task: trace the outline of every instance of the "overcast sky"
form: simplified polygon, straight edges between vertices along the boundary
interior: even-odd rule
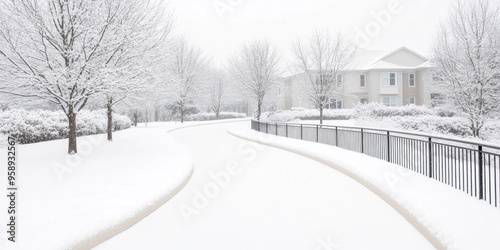
[[[451,0],[271,0],[169,0],[170,7],[174,9],[176,20],[176,32],[185,34],[191,41],[203,49],[206,54],[211,57],[218,63],[222,62],[244,44],[256,39],[268,39],[283,51],[285,58],[289,57],[290,44],[297,36],[302,37],[312,34],[315,30],[324,31],[328,30],[333,31],[341,30],[343,34],[357,41],[363,48],[389,51],[405,46],[425,56],[430,56],[433,39],[439,24],[446,18]]]

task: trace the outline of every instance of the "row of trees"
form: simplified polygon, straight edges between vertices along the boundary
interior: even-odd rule
[[[73,154],[77,152],[77,139],[76,135],[77,113],[92,103],[100,103],[107,109],[108,121],[108,140],[112,141],[112,111],[117,105],[140,106],[147,100],[163,102],[166,98],[173,109],[177,110],[182,121],[190,108],[196,93],[212,93],[204,96],[204,102],[209,103],[212,110],[218,114],[222,107],[228,80],[226,76],[210,68],[208,60],[197,47],[191,44],[182,36],[176,37],[172,36],[173,14],[166,6],[156,1],[126,1],[116,0],[98,1],[76,0],[22,0],[18,1],[0,1],[0,95],[8,94],[11,101],[19,97],[25,100],[41,100],[63,110],[67,117],[69,130],[68,153]]]
[[[76,132],[77,113],[85,107],[91,98],[105,99],[110,123],[108,139],[112,140],[111,131],[112,107],[123,99],[130,93],[142,87],[148,80],[155,63],[162,58],[154,52],[161,49],[171,31],[171,16],[159,10],[163,9],[149,1],[122,1],[118,0],[100,1],[70,0],[22,0],[18,1],[2,1],[0,7],[1,11],[0,30],[0,91],[17,96],[42,99],[56,105],[63,110],[68,119],[69,135],[68,153],[72,154],[77,152]]]

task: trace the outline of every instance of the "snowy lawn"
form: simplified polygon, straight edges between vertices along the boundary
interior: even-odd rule
[[[154,126],[132,128],[127,130],[114,133],[114,142],[107,142],[105,135],[78,137],[79,153],[72,156],[66,154],[68,140],[59,140],[18,146],[18,183],[19,189],[18,200],[18,241],[14,244],[6,241],[6,230],[1,230],[0,249],[49,249],[90,248],[131,226],[162,205],[180,190],[187,182],[192,174],[193,168],[192,159],[180,144],[166,133],[170,129],[181,124],[158,124]],[[2,194],[0,203],[2,208],[1,224],[5,227],[7,218],[6,207],[6,196]],[[0,172],[0,186],[6,187],[6,169]],[[7,154],[5,148],[1,148],[0,162],[5,163]]]
[[[410,222],[438,248],[457,249],[498,249],[498,235],[500,235],[500,210],[463,192],[424,176],[410,171],[396,165],[364,155],[327,145],[268,135],[249,130],[233,130],[229,132],[238,137],[272,146],[305,156],[325,164],[351,177],[371,190],[385,200]]]

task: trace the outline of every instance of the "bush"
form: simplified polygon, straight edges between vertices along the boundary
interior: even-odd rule
[[[320,116],[319,111],[315,109],[294,108],[293,110],[286,111],[282,110],[278,110],[272,113],[267,112],[262,114],[261,119],[262,121],[277,122],[286,122],[300,120],[319,120]],[[324,109],[323,116],[324,120],[348,120],[355,117],[355,113],[354,110],[348,109]]]
[[[431,109],[424,106],[419,106],[415,105],[395,107],[388,107],[382,104],[378,103],[370,103],[366,104],[358,104],[354,109],[356,112],[357,116],[362,117],[368,117],[381,118],[385,117],[406,116],[434,115],[432,114],[436,113]]]
[[[199,114],[194,114],[190,115],[185,118],[186,121],[205,121],[216,120],[216,118],[215,113],[197,113]],[[221,112],[219,115],[219,120],[227,119],[242,118],[247,118],[246,114],[242,113],[230,112]]]
[[[462,137],[467,137],[471,136],[471,132],[466,119],[458,117],[443,117],[427,115],[426,116],[410,117],[394,117],[388,120],[389,123],[398,124],[402,129],[407,130],[411,130],[423,132],[433,134],[437,134],[454,135]]]
[[[21,144],[35,143],[37,142],[67,138],[68,134],[68,124],[66,115],[61,111],[34,110],[30,111],[22,110],[11,110],[0,112],[0,134],[13,136],[16,137]],[[78,113],[77,118],[77,136],[105,133],[107,126],[107,118],[105,110],[91,111],[84,110]],[[119,130],[129,128],[132,123],[128,117],[116,114],[113,114],[115,124],[114,129]]]
[[[451,109],[452,108],[438,107],[433,108],[433,109],[436,115],[442,117],[453,117],[457,116],[457,112]]]

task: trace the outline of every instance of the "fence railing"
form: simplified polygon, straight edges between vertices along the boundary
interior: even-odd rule
[[[485,200],[498,208],[500,202],[500,146],[479,143],[463,140],[432,136],[421,134],[398,131],[368,128],[290,123],[269,123],[252,120],[252,129],[257,131],[275,135],[332,145],[361,153],[393,163],[440,181],[480,199]]]

